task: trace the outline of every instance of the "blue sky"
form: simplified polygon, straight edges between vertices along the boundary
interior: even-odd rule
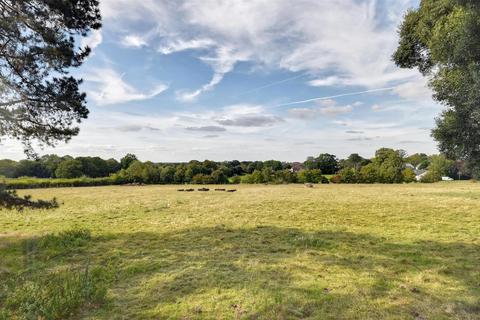
[[[418,5],[418,0],[297,0],[177,0],[100,0],[104,27],[82,41],[94,49],[88,61],[74,73],[85,80],[83,88],[88,94],[90,117],[81,126],[81,133],[67,144],[59,144],[55,149],[47,148],[39,152],[75,155],[95,155],[119,158],[128,152],[135,153],[143,160],[161,161],[216,160],[257,160],[276,159],[290,161],[303,161],[307,156],[327,152],[343,157],[355,151],[368,158],[381,146],[404,149],[408,152],[437,152],[429,132],[441,107],[433,102],[424,80],[416,71],[396,69],[390,58],[397,44],[397,28],[405,11]],[[21,144],[7,140],[2,147],[2,157],[23,158]]]

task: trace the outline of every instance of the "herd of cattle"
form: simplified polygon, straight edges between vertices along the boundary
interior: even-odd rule
[[[238,191],[235,189],[223,189],[217,188],[219,189],[214,189],[215,191],[228,192],[232,193]],[[183,192],[193,192],[196,190],[194,189],[179,189],[176,191]],[[207,192],[211,190],[208,188],[199,188],[198,191],[203,192]]]

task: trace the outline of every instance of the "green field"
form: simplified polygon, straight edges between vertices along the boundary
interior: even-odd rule
[[[480,184],[469,182],[452,183],[396,185],[321,185],[311,189],[298,185],[272,186],[241,185],[236,193],[210,192],[180,193],[177,186],[124,186],[26,190],[36,198],[58,197],[61,208],[48,211],[0,211],[0,311],[0,319],[72,318],[77,319],[452,319],[480,319]]]

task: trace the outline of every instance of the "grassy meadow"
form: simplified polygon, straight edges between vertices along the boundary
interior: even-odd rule
[[[353,319],[480,319],[480,183],[455,182],[451,183],[395,185],[319,185],[312,189],[297,185],[240,185],[236,193],[214,192],[176,192],[178,186],[120,186],[24,190],[19,194],[31,194],[36,198],[58,198],[61,208],[50,210],[0,211],[0,319]]]

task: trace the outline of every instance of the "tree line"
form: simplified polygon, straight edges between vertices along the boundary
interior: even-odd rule
[[[128,154],[119,160],[96,157],[78,157],[51,155],[45,155],[35,160],[26,160],[16,161],[5,159],[0,161],[0,175],[9,178],[31,177],[51,179],[56,178],[54,185],[86,185],[138,183],[149,184],[214,184],[243,183],[248,184],[269,183],[273,184],[292,183],[407,183],[416,181],[419,172],[426,172],[422,177],[422,182],[431,182],[440,181],[444,175],[457,179],[466,179],[475,178],[479,175],[463,161],[452,161],[441,155],[414,154],[407,157],[406,151],[380,148],[371,159],[364,158],[357,154],[352,154],[345,159],[338,159],[335,155],[323,153],[315,157],[309,157],[303,162],[284,162],[275,160],[261,161],[225,161],[219,162],[207,160],[203,161],[193,160],[187,163],[155,163],[150,161],[142,162],[133,154]],[[41,184],[49,185],[48,179]],[[23,181],[33,181],[24,178]],[[64,179],[60,183],[57,179]]]

